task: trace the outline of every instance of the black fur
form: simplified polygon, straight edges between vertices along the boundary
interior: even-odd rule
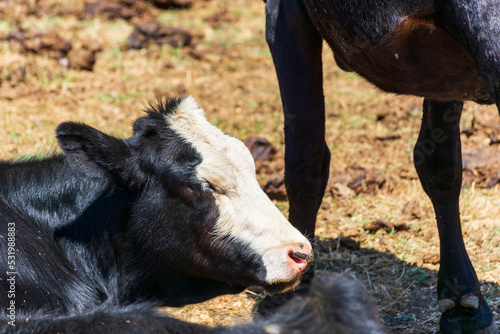
[[[44,159],[19,162],[6,161],[0,162],[0,289],[0,320],[8,319],[10,302],[15,301],[16,319],[18,323],[35,314],[43,314],[47,317],[72,317],[104,305],[111,308],[132,303],[153,301],[158,305],[178,306],[206,300],[220,294],[235,293],[252,284],[262,284],[266,274],[261,258],[243,242],[226,237],[213,237],[213,228],[219,214],[213,194],[196,178],[196,168],[202,157],[190,144],[169,128],[165,118],[174,113],[181,100],[175,99],[150,108],[148,115],[135,121],[133,137],[123,140],[107,135],[84,124],[66,123],[59,125],[56,132],[63,154],[51,156]],[[12,263],[7,262],[9,251],[9,229],[15,228],[15,242]],[[15,279],[15,298],[8,295],[12,280]]]
[[[496,0],[300,0],[266,0],[266,36],[272,55],[279,81],[285,121],[285,182],[290,203],[290,222],[306,235],[314,235],[316,215],[322,200],[329,175],[330,153],[325,142],[325,111],[322,76],[322,44],[325,40],[333,51],[337,64],[344,70],[357,72],[380,89],[391,93],[408,94],[424,97],[424,113],[421,132],[415,150],[415,164],[421,181],[435,208],[441,243],[441,265],[438,287],[438,298],[447,304],[454,303],[455,307],[444,312],[441,321],[441,331],[452,333],[497,332],[492,314],[482,296],[474,269],[468,257],[461,235],[458,200],[462,174],[459,123],[464,100],[496,104],[500,109],[500,2]],[[463,306],[460,301],[476,296],[479,305]]]
[[[269,318],[256,319],[252,322],[227,327],[213,328],[189,323],[168,317],[154,310],[151,305],[141,304],[118,308],[109,306],[101,307],[90,312],[72,316],[61,316],[57,317],[37,316],[30,317],[28,321],[15,328],[4,327],[0,326],[1,332],[22,334],[35,333],[41,334],[58,333],[137,333],[206,334],[210,333],[225,334],[256,334],[260,333],[315,334],[382,334],[387,333],[378,319],[377,308],[359,283],[336,274],[329,274],[317,277],[314,281],[308,295],[303,297],[296,297],[280,308]]]

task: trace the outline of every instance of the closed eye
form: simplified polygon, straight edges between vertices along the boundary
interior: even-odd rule
[[[216,192],[216,188],[209,182],[208,181],[204,181],[202,185],[203,190],[206,191]]]
[[[191,183],[193,184],[188,184],[187,187],[191,193],[195,193],[200,194],[211,192],[217,192],[217,190],[214,185],[207,181],[201,181],[203,182]]]

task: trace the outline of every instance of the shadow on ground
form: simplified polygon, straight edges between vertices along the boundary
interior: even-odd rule
[[[379,252],[372,249],[360,247],[360,243],[350,238],[340,237],[335,239],[321,238],[315,240],[315,273],[334,272],[348,274],[362,282],[379,307],[381,319],[392,333],[428,334],[438,332],[440,314],[437,307],[436,285],[437,281],[437,271],[424,268],[408,263],[387,252]],[[496,283],[481,281],[481,289],[486,300],[493,298],[500,291],[500,287]],[[498,305],[490,305],[498,322]]]

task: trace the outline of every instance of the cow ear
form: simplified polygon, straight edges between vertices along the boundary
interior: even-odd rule
[[[149,139],[157,137],[157,121],[149,117],[141,117],[134,122],[133,129],[134,136],[138,138],[147,138]]]
[[[69,164],[76,167],[85,169],[88,172],[105,171],[121,177],[126,167],[125,166],[129,156],[129,152],[123,140],[107,135],[87,125],[78,123],[68,122],[60,124],[56,130],[56,137],[66,157]]]

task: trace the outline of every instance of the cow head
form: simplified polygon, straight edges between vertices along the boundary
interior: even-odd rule
[[[155,287],[155,294],[178,297],[162,284],[176,286],[188,295],[194,290],[210,289],[210,282],[217,286],[215,294],[237,291],[249,285],[262,285],[272,292],[289,290],[299,283],[301,275],[308,269],[313,257],[310,242],[289,223],[261,189],[256,179],[254,161],[249,151],[241,141],[223,133],[205,119],[203,110],[199,108],[193,98],[173,99],[151,107],[147,115],[135,121],[133,137],[121,140],[103,134],[87,126],[73,123],[63,123],[58,129],[58,139],[68,158],[81,168],[86,164],[95,166],[116,178],[126,187],[138,194],[131,208],[128,241],[133,247],[130,257],[139,256],[141,260],[135,262],[136,270],[144,276],[144,284]]]

